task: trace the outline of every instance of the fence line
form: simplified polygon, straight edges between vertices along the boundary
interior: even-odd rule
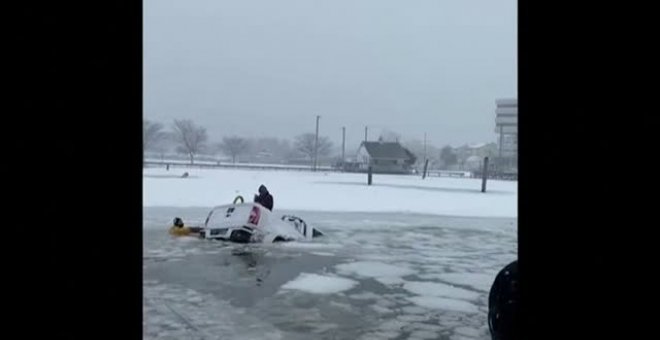
[[[142,162],[146,168],[148,166],[167,167],[168,165],[172,168],[200,168],[198,169],[208,168],[245,169],[264,170],[282,170],[305,171],[312,171],[311,166],[268,164],[233,163],[210,162],[206,161],[201,161],[191,164],[185,161],[165,160],[146,160]],[[323,171],[327,171],[340,172],[340,169],[326,166],[319,166],[316,170]]]

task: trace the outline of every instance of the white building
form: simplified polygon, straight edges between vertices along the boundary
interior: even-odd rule
[[[508,159],[512,166],[517,163],[518,145],[518,126],[517,121],[518,117],[518,106],[517,99],[498,99],[496,102],[496,115],[495,122],[496,128],[495,130],[498,135],[498,158]]]

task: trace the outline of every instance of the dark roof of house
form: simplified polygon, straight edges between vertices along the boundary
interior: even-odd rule
[[[411,152],[406,149],[396,142],[362,142],[362,145],[364,145],[370,157],[375,158],[402,159],[414,159],[415,157]]]

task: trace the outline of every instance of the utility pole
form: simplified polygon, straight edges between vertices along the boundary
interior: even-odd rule
[[[369,127],[365,126],[365,135],[364,142],[367,142],[367,134],[368,128]]]
[[[319,127],[319,123],[320,115],[317,115],[316,118],[316,132],[315,141],[314,158],[313,171],[316,171],[317,167],[318,157],[318,141]]]
[[[425,131],[424,136],[424,158],[426,161],[427,157],[427,143],[426,139],[427,135]]]
[[[345,127],[342,127],[342,167],[345,160]]]

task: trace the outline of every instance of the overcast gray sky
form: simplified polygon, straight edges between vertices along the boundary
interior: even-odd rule
[[[174,118],[189,118],[206,127],[212,140],[217,141],[227,135],[290,137],[306,132],[315,132],[315,115],[321,115],[320,134],[330,137],[336,145],[341,143],[341,126],[347,127],[347,149],[357,146],[364,136],[364,126],[369,125],[369,139],[375,139],[382,128],[400,133],[404,139],[423,139],[425,131],[429,142],[437,146],[496,141],[494,129],[495,98],[517,97],[517,2],[512,0],[215,0],[144,0],[144,119],[159,121],[169,126]]]

